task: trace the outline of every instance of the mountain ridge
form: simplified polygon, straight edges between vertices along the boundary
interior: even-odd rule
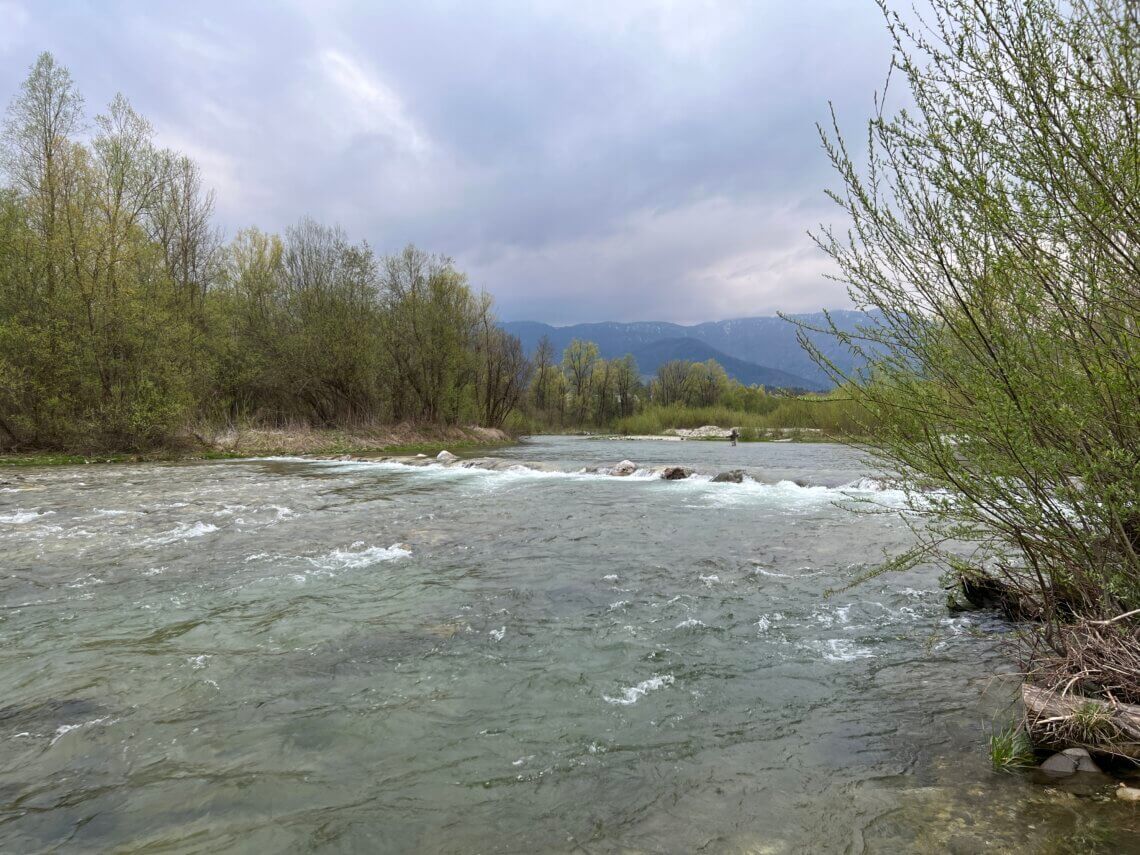
[[[675,360],[683,360],[691,362],[704,362],[712,358],[724,368],[729,377],[746,385],[760,385],[770,389],[774,388],[816,391],[816,384],[811,380],[779,370],[738,359],[722,352],[697,339],[685,337],[661,339],[632,352],[642,375],[653,375],[661,364]]]
[[[610,359],[632,354],[657,342],[670,339],[694,339],[729,357],[762,369],[780,372],[808,382],[802,387],[816,390],[829,389],[834,385],[825,371],[815,364],[796,338],[797,324],[774,316],[754,316],[688,325],[654,321],[597,322],[558,326],[532,321],[506,322],[500,325],[508,332],[519,337],[526,352],[532,354],[542,336],[548,336],[558,355],[576,338],[596,342],[603,358]],[[807,338],[843,371],[853,371],[859,366],[847,348],[827,334],[807,331]],[[853,333],[858,325],[870,323],[871,319],[862,312],[854,310],[837,310],[828,312],[839,330]],[[787,317],[813,327],[827,327],[824,312],[791,315]]]

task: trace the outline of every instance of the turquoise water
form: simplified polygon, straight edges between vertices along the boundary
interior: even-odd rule
[[[1000,645],[1009,628],[993,618],[948,615],[933,570],[883,578],[825,598],[855,570],[912,541],[894,493],[880,489],[854,451],[832,445],[629,442],[544,437],[501,453],[552,471],[472,469],[285,460],[44,468],[0,476],[0,687],[0,851],[24,851],[821,852],[970,851],[1127,851],[1140,841],[1135,810],[1112,801],[1108,781],[1076,793],[989,771],[983,731],[1009,714],[1015,683],[992,675],[1007,669]],[[678,482],[577,473],[624,458],[644,466],[684,463],[703,477]],[[740,485],[709,483],[708,474],[743,467],[754,477]]]

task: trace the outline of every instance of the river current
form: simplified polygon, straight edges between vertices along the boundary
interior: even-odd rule
[[[1102,787],[1080,792],[990,770],[984,734],[1011,717],[1014,688],[1002,643],[1010,628],[992,616],[949,614],[934,569],[881,577],[825,597],[860,570],[913,542],[896,493],[882,489],[856,451],[829,444],[616,441],[550,437],[524,442],[499,455],[544,466],[509,470],[287,459],[12,469],[0,476],[0,851],[149,852],[692,852],[1138,851],[1137,813]],[[580,473],[624,458],[646,467],[682,463],[700,474],[684,482]],[[752,475],[742,484],[710,483],[708,475],[737,467]]]

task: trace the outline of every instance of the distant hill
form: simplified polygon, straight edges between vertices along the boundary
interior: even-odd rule
[[[632,353],[643,375],[653,375],[660,365],[675,360],[684,360],[692,362],[703,362],[713,358],[719,363],[730,377],[746,385],[762,385],[768,388],[811,390],[822,388],[818,382],[778,370],[737,359],[693,338],[675,338],[660,340],[647,345]]]
[[[760,369],[775,370],[805,381],[804,388],[825,389],[832,385],[825,372],[819,369],[798,343],[794,324],[776,317],[753,317],[686,326],[664,322],[594,323],[560,327],[529,321],[504,323],[502,328],[519,337],[527,353],[532,353],[542,335],[547,335],[559,355],[574,338],[595,341],[603,358],[616,358],[628,353],[637,355],[642,349],[661,341],[683,339],[696,340],[728,356]],[[825,334],[810,334],[811,338],[836,365],[847,371],[855,369],[853,357],[844,347]],[[845,332],[868,320],[862,312],[843,310],[830,313],[836,325]],[[814,326],[824,326],[824,317],[821,313],[792,316]],[[639,361],[641,371],[650,370]]]

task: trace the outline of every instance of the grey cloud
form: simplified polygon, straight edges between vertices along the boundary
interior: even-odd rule
[[[865,115],[889,61],[889,47],[874,3],[848,0],[738,2],[410,3],[234,3],[157,4],[0,1],[0,97],[9,98],[37,52],[48,49],[73,70],[94,111],[120,89],[154,122],[162,142],[185,150],[199,160],[218,193],[218,212],[228,232],[252,223],[277,230],[304,214],[335,222],[384,251],[409,241],[454,256],[477,284],[495,294],[503,316],[563,322],[608,319],[700,320],[844,304],[844,297],[804,230],[834,217],[821,194],[833,181],[813,130],[833,99],[853,122]]]

